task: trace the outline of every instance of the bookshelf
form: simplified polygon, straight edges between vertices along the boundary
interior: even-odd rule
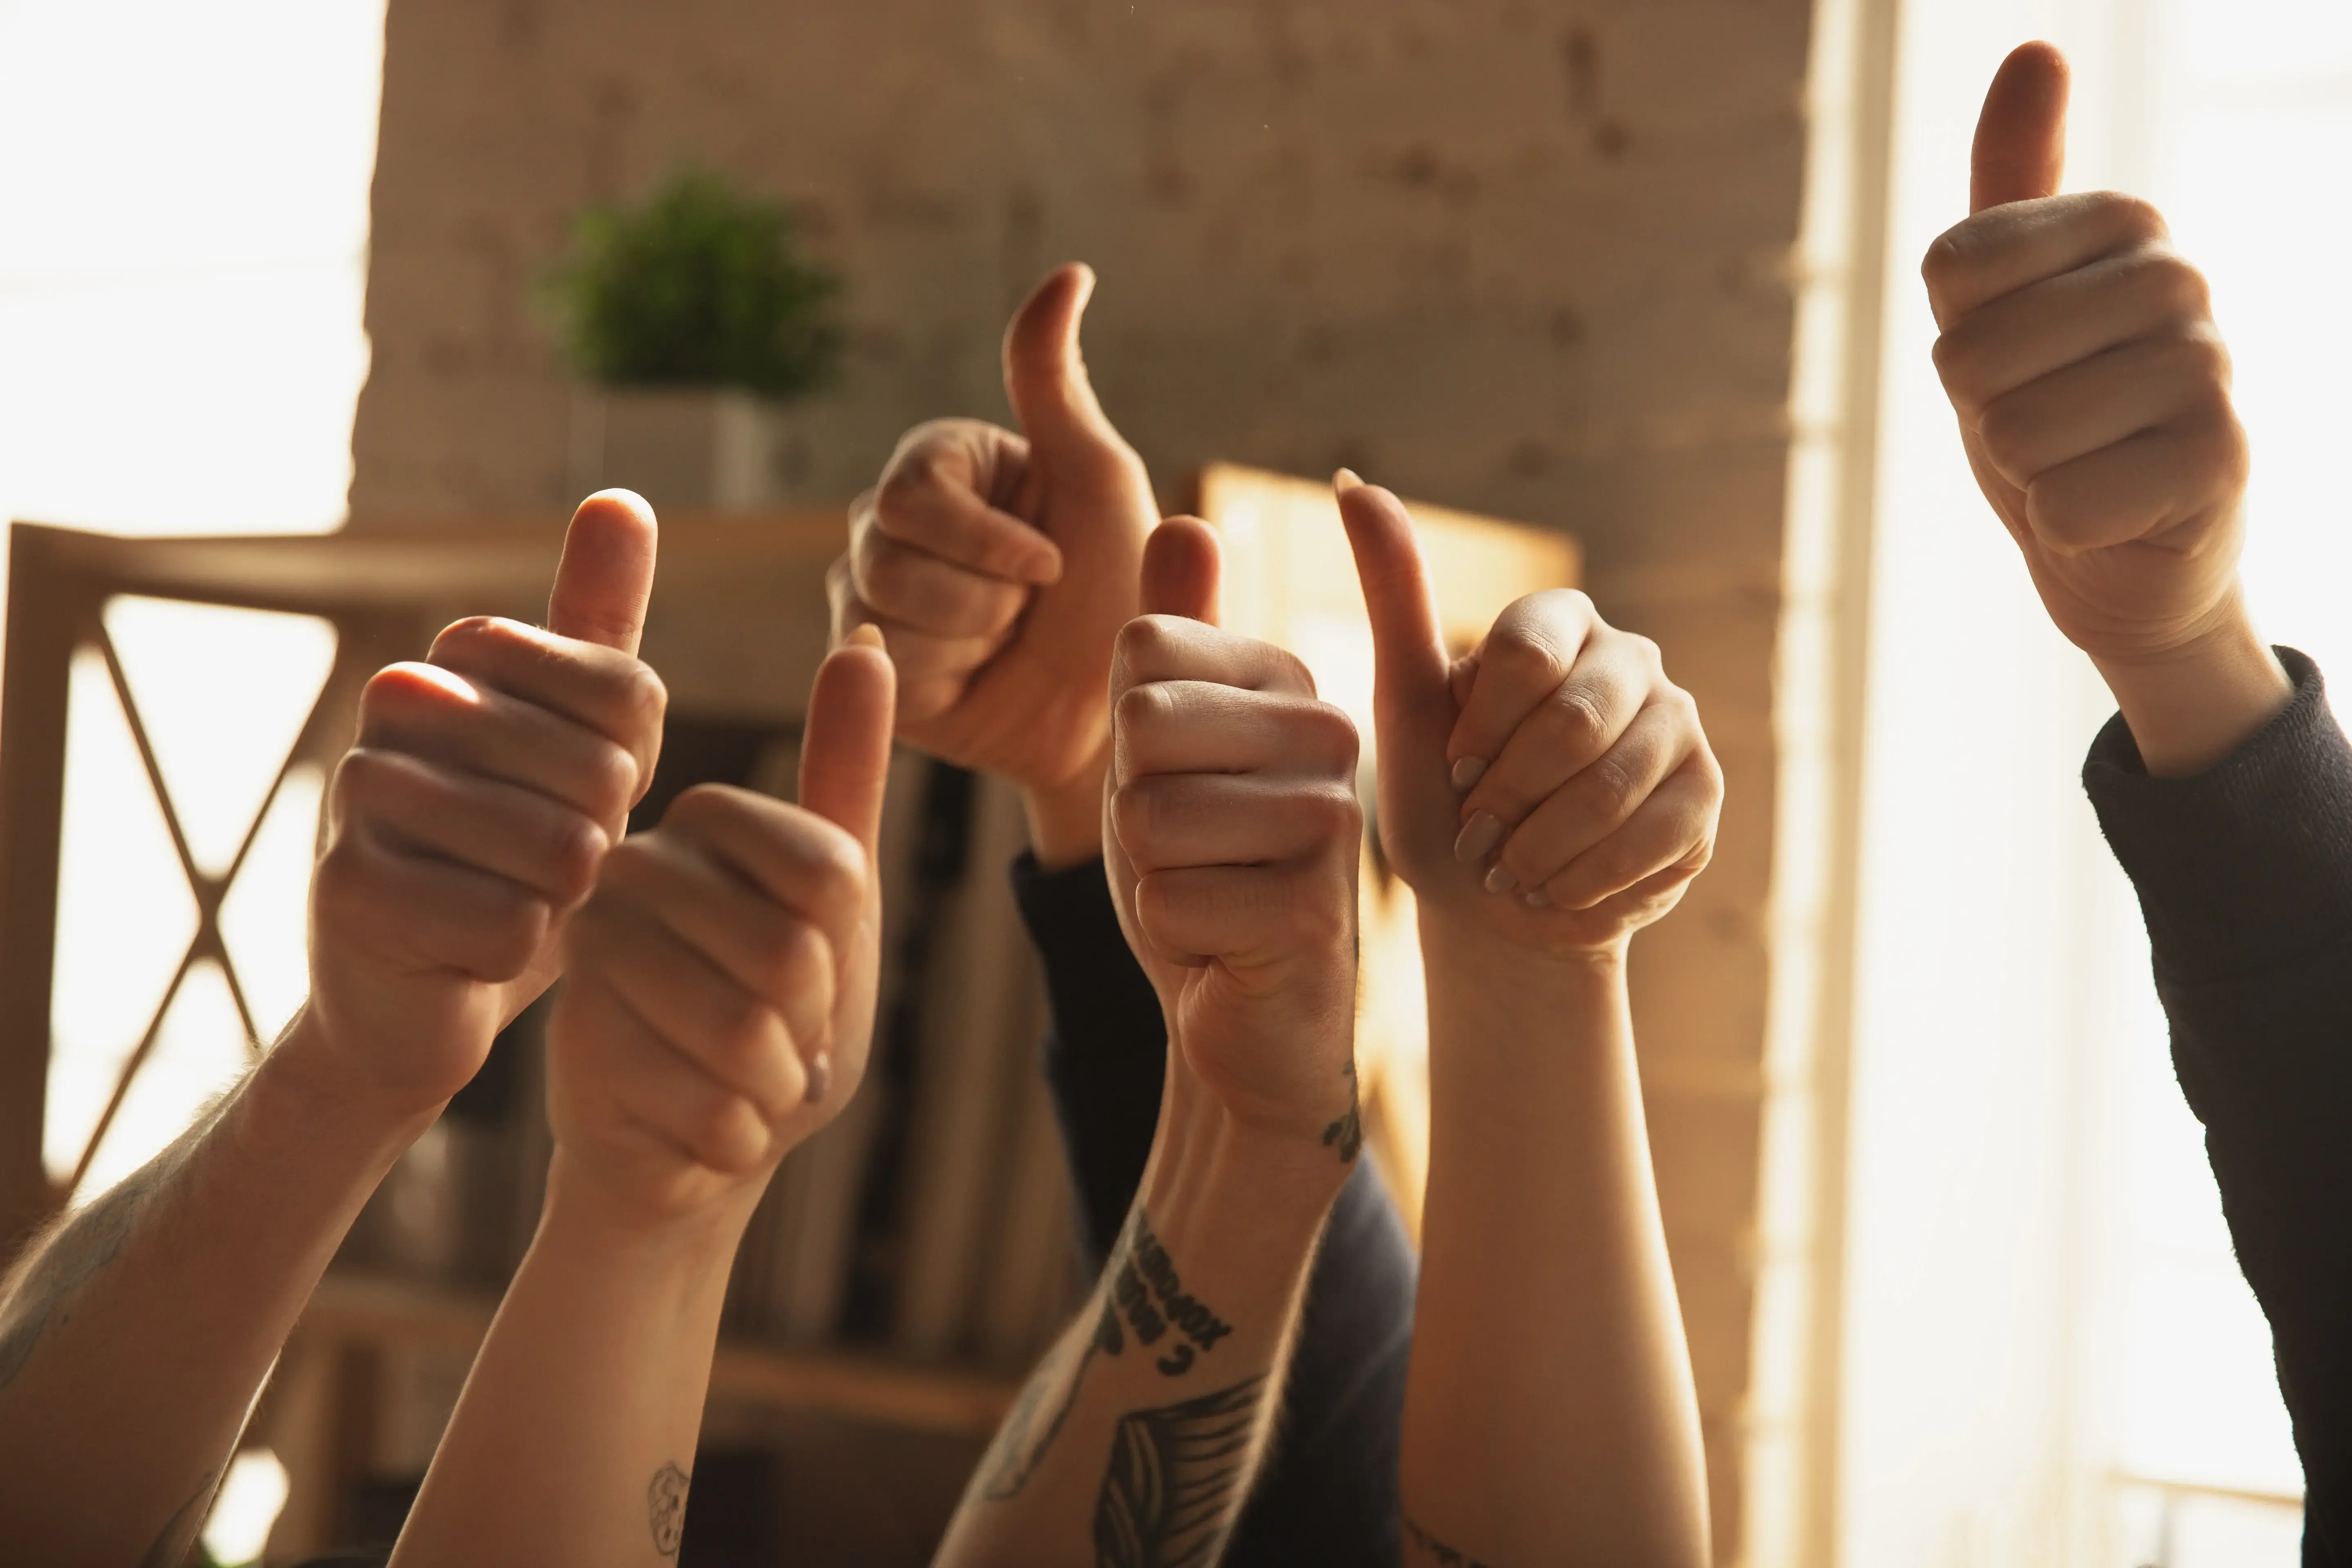
[[[237,936],[239,879],[293,779],[323,773],[350,742],[358,689],[383,663],[421,655],[440,626],[468,613],[539,619],[562,541],[563,520],[548,516],[407,531],[279,538],[131,539],[21,522],[12,528],[0,723],[0,1237],[19,1237],[105,1169],[100,1145],[175,1038],[167,1015],[188,975],[218,971],[247,1060],[273,1030],[258,963]],[[1034,1057],[1043,998],[1002,870],[1023,838],[1017,798],[1003,785],[903,754],[895,764],[883,856],[890,911],[877,1062],[860,1109],[788,1159],[738,1262],[711,1395],[712,1428],[759,1436],[771,1416],[863,1433],[881,1464],[935,1473],[906,1496],[908,1540],[945,1508],[1031,1361],[1078,1299],[1066,1174]],[[420,1468],[535,1215],[546,1151],[532,1013],[493,1052],[493,1065],[386,1181],[307,1311],[254,1418],[247,1441],[276,1448],[293,1483],[268,1558],[287,1562],[351,1536],[355,1487]],[[688,784],[714,777],[789,794],[804,691],[827,641],[824,574],[845,536],[838,509],[751,514],[665,514],[658,579],[643,647],[672,693],[662,772],[639,821]],[[91,700],[115,702],[194,913],[169,984],[70,1131],[48,1123],[56,1057],[70,723]],[[193,850],[173,796],[194,763],[177,759],[115,612],[127,600],[311,617],[332,627],[331,657],[226,867]],[[1370,788],[1370,642],[1345,542],[1327,486],[1229,465],[1211,465],[1186,497],[1226,542],[1225,624],[1293,647],[1363,729]],[[1426,1056],[1409,897],[1367,854],[1362,1037],[1368,1133],[1414,1227],[1426,1155]],[[1449,638],[1465,647],[1517,594],[1576,582],[1576,546],[1557,532],[1417,507]]]

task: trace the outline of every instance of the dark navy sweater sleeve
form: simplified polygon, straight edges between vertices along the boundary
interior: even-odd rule
[[[1312,1269],[1273,1450],[1222,1561],[1229,1568],[1307,1564],[1391,1568],[1400,1557],[1399,1437],[1418,1267],[1412,1247],[1370,1157],[1361,1159],[1336,1203]],[[1013,868],[1021,912],[1043,962],[1051,1010],[1044,1062],[1078,1199],[1079,1224],[1089,1271],[1097,1271],[1122,1227],[1150,1153],[1162,1087],[1168,1041],[1157,995],[1125,942],[1099,860],[1048,873],[1025,854]]]
[[[2096,738],[2084,780],[2110,845],[2137,888],[2150,937],[2157,987],[2170,1023],[2176,1074],[2205,1134],[2237,1258],[2273,1328],[2277,1371],[2305,1475],[2305,1564],[2352,1568],[2352,750],[2330,712],[2317,668],[2298,652],[2277,650],[2297,689],[2288,707],[2213,770],[2185,779],[2151,779],[2119,715]]]

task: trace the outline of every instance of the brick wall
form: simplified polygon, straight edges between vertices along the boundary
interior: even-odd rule
[[[1166,484],[1212,457],[1318,475],[1344,461],[1407,493],[1570,529],[1583,539],[1603,611],[1662,641],[1671,671],[1697,694],[1730,783],[1718,859],[1674,918],[1636,943],[1636,1005],[1662,1186],[1707,1425],[1722,1559],[1742,1540],[1741,1427],[1748,1391],[1775,784],[1773,670],[1781,598],[1792,323],[1791,247],[1799,233],[1810,5],[1803,0],[884,0],[785,6],[744,0],[391,0],[367,321],[375,355],[354,435],[353,522],[554,510],[564,496],[569,395],[528,303],[528,286],[583,200],[640,190],[689,155],[797,203],[816,248],[850,279],[847,384],[807,419],[821,437],[811,491],[844,498],[868,480],[903,426],[941,412],[1003,416],[994,352],[1005,312],[1045,266],[1078,257],[1101,272],[1087,352],[1104,402]]]

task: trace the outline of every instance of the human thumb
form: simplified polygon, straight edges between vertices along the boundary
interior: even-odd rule
[[[1355,562],[1373,639],[1376,717],[1382,730],[1398,721],[1450,724],[1447,656],[1440,632],[1433,591],[1409,512],[1391,491],[1365,484],[1349,470],[1340,469],[1333,480],[1340,514]]]
[[[2064,55],[2052,44],[2036,41],[2019,46],[2003,60],[1987,93],[1974,136],[1971,164],[1970,212],[2003,204],[2048,196],[2058,193],[2064,164],[2064,123],[2070,77]]]
[[[1126,455],[1126,444],[1105,415],[1092,387],[1080,350],[1080,324],[1097,279],[1086,265],[1073,262],[1056,268],[1039,283],[1008,324],[1003,345],[1003,374],[1009,400],[1034,454],[1047,465],[1097,459],[1107,454]]]
[[[1181,515],[1163,521],[1147,538],[1140,572],[1139,610],[1141,614],[1176,616],[1215,625],[1221,559],[1216,535],[1202,520]]]
[[[548,628],[558,635],[635,654],[654,580],[657,531],[651,506],[632,491],[615,489],[600,491],[583,500],[571,521],[549,602]]]
[[[822,663],[812,689],[803,727],[799,804],[851,833],[866,847],[870,859],[877,847],[887,784],[895,709],[896,674],[877,629],[863,625]]]

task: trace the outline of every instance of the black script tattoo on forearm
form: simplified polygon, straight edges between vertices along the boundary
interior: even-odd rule
[[[1351,1056],[1342,1071],[1349,1081],[1350,1102],[1343,1115],[1328,1125],[1323,1131],[1321,1141],[1325,1146],[1335,1147],[1342,1163],[1353,1163],[1359,1155],[1363,1139],[1360,1093],[1356,1063]]]
[[[1230,1387],[1179,1404],[1131,1412],[1119,1420],[1094,1521],[1097,1568],[1205,1568],[1215,1562],[1232,1528],[1257,1428],[1259,1404],[1267,1378],[1261,1373]]]
[[[1095,1331],[1083,1343],[1073,1363],[1066,1338],[1026,1384],[992,1444],[982,1466],[982,1498],[1001,1502],[1015,1497],[1042,1462],[1076,1401],[1087,1368],[1097,1353],[1120,1354],[1124,1342],[1118,1314],[1107,1300],[1097,1304]],[[1036,1420],[1049,1394],[1058,1384],[1062,1396],[1040,1432]]]
[[[691,1477],[673,1462],[667,1462],[653,1475],[647,1489],[648,1517],[653,1541],[659,1556],[671,1557],[679,1552]]]
[[[1404,1516],[1402,1522],[1406,1535],[1415,1548],[1444,1568],[1491,1568],[1491,1566],[1433,1537],[1409,1516]]]
[[[1154,1363],[1164,1375],[1181,1376],[1193,1366],[1196,1352],[1206,1352],[1232,1332],[1232,1327],[1200,1300],[1185,1292],[1178,1271],[1151,1229],[1147,1213],[1139,1203],[1122,1243],[1121,1256],[1108,1275],[1111,1297],[1124,1314],[1139,1344],[1154,1345],[1173,1327],[1190,1342],[1178,1342]]]

